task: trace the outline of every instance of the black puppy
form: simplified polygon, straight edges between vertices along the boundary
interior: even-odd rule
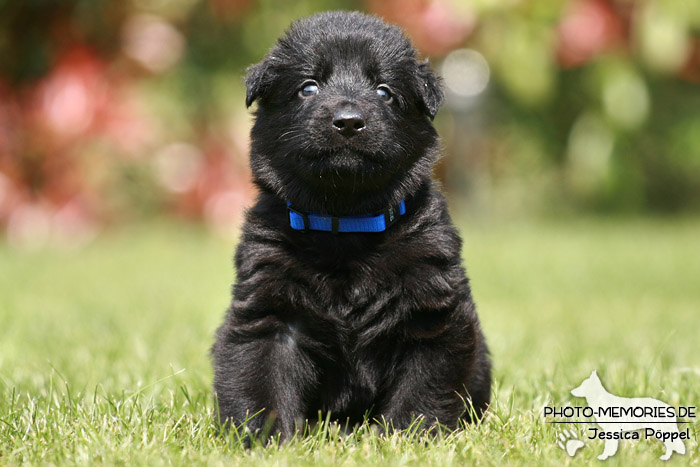
[[[425,62],[418,62],[414,48],[398,28],[361,13],[329,12],[295,22],[262,62],[248,69],[246,105],[259,101],[252,134],[251,167],[260,195],[247,217],[235,259],[237,274],[232,303],[214,344],[215,388],[222,423],[237,425],[260,411],[247,425],[253,431],[267,424],[287,438],[304,420],[317,419],[320,411],[343,423],[357,423],[368,413],[373,419],[385,418],[395,428],[406,428],[415,416],[423,416],[428,425],[438,422],[455,428],[461,416],[470,419],[469,401],[479,417],[489,402],[491,376],[488,354],[461,261],[461,239],[447,212],[445,200],[430,180],[432,165],[438,157],[438,138],[431,122],[444,98],[438,81]]]

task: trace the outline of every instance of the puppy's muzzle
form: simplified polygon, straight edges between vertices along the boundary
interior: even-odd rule
[[[363,115],[356,109],[352,107],[344,107],[335,112],[332,125],[335,130],[346,138],[352,137],[360,133],[365,127],[365,121]]]

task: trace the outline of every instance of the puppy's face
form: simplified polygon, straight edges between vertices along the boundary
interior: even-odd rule
[[[377,18],[356,13],[330,12],[303,19],[294,24],[263,61],[250,69],[246,81],[248,106],[258,99],[259,105],[252,134],[251,166],[258,184],[305,208],[342,214],[364,212],[371,206],[395,202],[403,196],[401,192],[427,175],[436,155],[436,135],[430,121],[437,111],[442,100],[442,93],[437,80],[426,64],[417,62],[415,50],[398,28],[387,25]]]

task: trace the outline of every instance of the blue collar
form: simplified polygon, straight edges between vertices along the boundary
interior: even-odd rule
[[[290,202],[287,203],[289,215],[289,220],[291,228],[295,230],[311,230],[331,232],[335,234],[342,232],[382,232],[386,230],[398,220],[406,212],[405,201],[402,199],[397,205],[391,206],[376,214],[353,216],[339,217],[295,210]]]

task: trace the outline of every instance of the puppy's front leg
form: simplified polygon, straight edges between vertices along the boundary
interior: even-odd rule
[[[384,417],[389,424],[389,428],[406,429],[416,417],[421,416],[429,427],[437,422],[455,428],[459,418],[464,411],[464,402],[459,393],[460,387],[459,381],[460,369],[454,366],[454,359],[439,350],[439,346],[418,344],[408,347],[401,357],[402,361],[395,374],[389,383],[386,397],[380,402],[375,419],[380,420]]]
[[[315,385],[317,380],[316,368],[308,356],[284,330],[286,326],[270,318],[268,327],[256,324],[256,335],[250,336],[251,325],[247,327],[224,324],[219,331],[218,338],[213,350],[216,371],[214,385],[218,401],[221,422],[239,426],[248,418],[259,413],[245,425],[253,432],[268,431],[272,434],[279,432],[285,440],[292,436],[306,413],[304,398]]]

